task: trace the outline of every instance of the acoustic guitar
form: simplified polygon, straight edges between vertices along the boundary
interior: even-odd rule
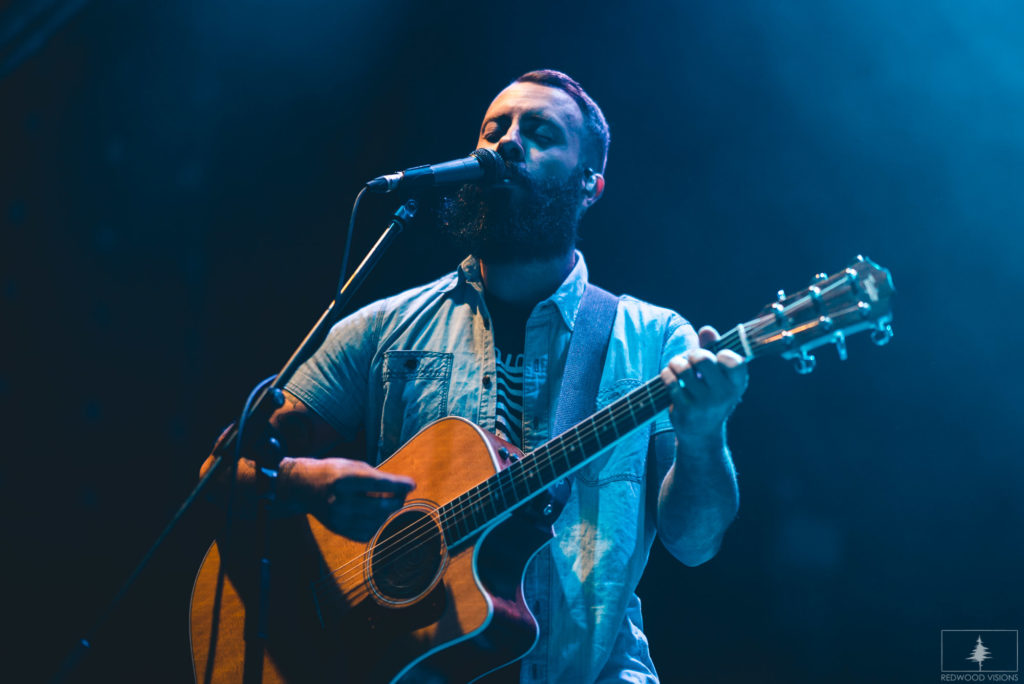
[[[548,487],[588,463],[605,448],[670,406],[669,391],[658,376],[526,455],[467,420],[450,416],[430,424],[378,467],[384,471],[409,475],[418,482],[412,498],[389,518],[367,544],[333,534],[311,515],[274,521],[270,539],[274,568],[269,605],[269,633],[260,676],[261,682],[467,682],[479,679],[518,681],[516,662],[532,648],[538,637],[538,627],[524,600],[521,577],[529,560],[551,537],[552,507],[546,504]],[[870,330],[875,344],[885,344],[891,336],[893,282],[888,271],[861,256],[846,269],[830,276],[819,274],[809,288],[787,298],[783,293],[757,317],[730,330],[717,341],[712,350],[731,349],[748,359],[777,354],[793,360],[799,373],[813,370],[812,348],[833,343],[845,359],[847,335]],[[253,542],[237,529],[228,548],[214,542],[197,573],[191,603],[191,643],[196,682],[235,683],[254,680],[244,672],[247,633],[252,633],[259,574]]]

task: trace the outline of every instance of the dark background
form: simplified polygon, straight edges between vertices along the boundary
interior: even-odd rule
[[[1024,6],[1017,2],[755,2],[617,3],[225,2],[136,3],[108,0],[50,4],[58,22],[18,25],[34,3],[8,2],[1,15],[4,65],[0,81],[0,177],[3,463],[5,629],[16,681],[48,678],[75,638],[86,631],[191,487],[215,434],[237,413],[250,386],[276,370],[330,299],[351,202],[361,182],[383,172],[467,154],[488,101],[511,79],[530,68],[553,67],[572,73],[603,107],[612,129],[607,193],[585,220],[583,247],[593,279],[724,329],[751,317],[781,288],[799,290],[816,271],[835,271],[860,252],[891,268],[898,291],[894,340],[887,348],[853,337],[845,364],[823,348],[816,373],[800,377],[778,358],[755,363],[750,389],[729,428],[742,490],[742,509],[716,559],[694,570],[677,564],[657,543],[641,587],[653,655],[665,682],[938,681],[940,629],[1024,628],[1023,465],[1018,414],[1024,151]],[[194,521],[174,537],[101,635],[81,674],[88,681],[184,681],[190,676],[185,617],[191,581],[206,540]],[[448,272],[459,259],[427,221],[407,232],[357,298],[363,302]],[[364,203],[354,253],[365,251],[395,203],[377,198]]]

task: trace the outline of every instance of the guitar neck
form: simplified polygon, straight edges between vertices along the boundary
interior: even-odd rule
[[[533,498],[553,484],[584,465],[600,452],[633,430],[649,421],[670,405],[669,390],[659,375],[570,428],[442,507],[439,511],[447,542],[452,545],[473,534],[482,527]],[[710,350],[732,349],[743,356],[746,345],[743,325],[735,327],[710,346]]]

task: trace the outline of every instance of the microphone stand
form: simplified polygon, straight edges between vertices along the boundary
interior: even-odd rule
[[[247,640],[243,682],[262,682],[262,670],[267,634],[267,610],[271,565],[268,556],[269,513],[275,497],[278,466],[286,451],[269,426],[269,419],[273,412],[283,404],[282,390],[301,364],[315,352],[344,308],[389,247],[405,227],[416,215],[418,208],[415,199],[408,199],[394,214],[384,231],[353,273],[337,292],[333,300],[301,342],[271,383],[260,392],[245,420],[257,429],[259,439],[244,438],[238,451],[251,456],[255,463],[259,496],[257,519],[260,550],[259,587],[255,638]],[[92,646],[94,636],[105,624],[165,540],[209,484],[220,476],[228,466],[234,466],[238,464],[230,457],[236,449],[239,431],[236,423],[220,441],[212,463],[87,634],[76,643],[51,682],[57,683],[67,681]]]

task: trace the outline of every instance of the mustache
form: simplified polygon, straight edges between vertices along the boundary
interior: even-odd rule
[[[506,162],[504,166],[504,178],[527,184],[532,184],[532,180],[523,169],[521,165]]]

